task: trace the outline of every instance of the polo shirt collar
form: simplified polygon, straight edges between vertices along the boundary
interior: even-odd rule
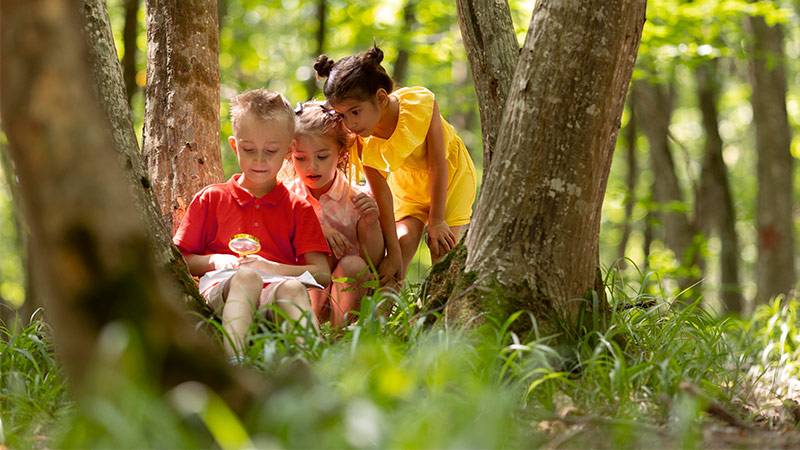
[[[287,191],[286,190],[282,183],[276,183],[275,187],[270,192],[259,198],[255,198],[251,193],[241,186],[237,180],[243,175],[240,173],[236,173],[230,178],[226,184],[230,192],[240,206],[245,206],[252,202],[256,202],[260,204],[277,205],[283,197]]]

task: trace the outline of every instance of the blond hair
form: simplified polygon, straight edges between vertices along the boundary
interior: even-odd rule
[[[333,139],[339,146],[339,154],[338,168],[348,174],[349,149],[355,141],[355,136],[345,127],[341,116],[337,113],[324,102],[312,100],[297,105],[295,112],[295,136],[303,136],[328,137]]]
[[[230,111],[233,133],[237,133],[241,119],[249,113],[256,115],[260,120],[266,120],[285,119],[293,134],[295,123],[293,111],[287,99],[281,94],[277,92],[262,88],[263,89],[248,90],[230,99]]]

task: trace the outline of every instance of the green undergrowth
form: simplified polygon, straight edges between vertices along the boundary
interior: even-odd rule
[[[562,447],[625,448],[661,446],[702,447],[702,427],[716,419],[709,411],[712,404],[727,410],[744,423],[755,423],[754,410],[740,407],[754,402],[754,383],[779,369],[787,376],[797,378],[800,365],[800,323],[797,300],[777,300],[758,309],[750,320],[717,317],[695,303],[675,308],[675,299],[662,297],[652,274],[629,283],[609,272],[607,292],[612,311],[607,326],[589,330],[579,339],[566,340],[563,336],[518,335],[510,331],[515,321],[537,321],[524,311],[469,331],[452,327],[417,310],[415,285],[396,296],[374,295],[364,299],[356,321],[343,331],[324,326],[320,335],[286,320],[278,324],[263,319],[255,324],[243,365],[255,368],[275,389],[245,417],[237,419],[213,393],[196,384],[184,384],[162,396],[139,377],[128,377],[126,369],[108,372],[111,384],[78,405],[66,400],[62,379],[54,361],[46,327],[39,321],[13,332],[4,327],[0,349],[0,416],[4,425],[1,443],[11,447],[124,448],[158,447],[281,448],[475,448]],[[385,314],[388,305],[395,305],[391,314]],[[130,332],[118,326],[116,334]]]

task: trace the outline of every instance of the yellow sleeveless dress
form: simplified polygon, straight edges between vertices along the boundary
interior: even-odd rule
[[[362,140],[361,158],[359,162],[357,146],[353,146],[350,153],[354,177],[360,178],[361,165],[371,167],[383,173],[392,191],[395,220],[399,221],[406,217],[414,217],[427,224],[431,199],[425,140],[431,123],[434,103],[434,93],[423,87],[405,87],[391,93],[399,100],[399,115],[397,125],[392,135],[387,139],[371,136]],[[477,188],[477,179],[474,165],[464,144],[451,125],[442,118],[442,122],[448,169],[448,184],[445,209],[445,220],[449,226],[467,225],[470,221]]]

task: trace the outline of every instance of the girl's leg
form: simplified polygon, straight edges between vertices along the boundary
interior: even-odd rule
[[[334,278],[347,278],[355,280],[351,283],[345,283],[333,282],[333,294],[330,305],[331,311],[331,324],[335,327],[340,327],[345,325],[345,315],[357,308],[361,299],[366,294],[366,288],[363,287],[363,283],[369,276],[367,263],[361,257],[350,255],[341,259],[332,274]]]
[[[256,272],[246,268],[240,268],[232,277],[223,296],[225,300],[222,313],[222,319],[223,327],[230,339],[225,341],[226,350],[230,355],[242,354],[246,339],[247,332],[252,322],[253,316],[262,287],[262,277]]]
[[[361,255],[364,260],[370,262],[372,266],[377,268],[383,258],[385,251],[385,245],[383,235],[379,224],[374,224],[368,225],[363,220],[359,220],[357,227],[357,234],[361,250]],[[335,268],[335,265],[330,266]]]
[[[411,262],[418,248],[423,232],[425,224],[417,218],[407,216],[396,222],[397,232],[400,244],[403,261],[403,268],[402,273],[404,277]]]
[[[310,299],[312,310],[319,323],[323,323],[329,320],[330,316],[330,304],[329,300],[331,293],[331,288],[330,286],[324,289],[309,289],[308,294]]]

